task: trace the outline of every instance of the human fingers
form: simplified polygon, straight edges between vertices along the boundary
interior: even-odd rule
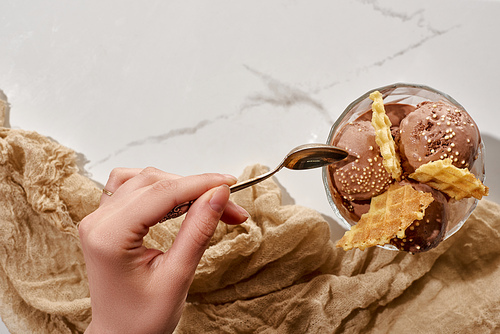
[[[165,172],[159,169],[152,167],[148,167],[143,169],[126,169],[120,168],[113,170],[108,181],[109,185],[106,185],[105,189],[111,192],[115,199],[122,197],[127,194],[143,187],[145,187],[164,179],[172,179],[170,180],[181,178],[181,176],[174,174]],[[104,198],[108,201],[110,196]]]
[[[173,180],[182,178],[182,176],[171,174],[152,167],[148,167],[140,172],[137,176],[132,179],[125,184],[121,189],[125,192],[141,187],[153,184],[155,182],[168,179]],[[245,221],[249,216],[248,212],[239,206],[232,202],[229,202],[222,216],[221,220],[228,224],[239,224]],[[232,184],[238,180],[234,176],[226,174],[225,177],[229,178]],[[213,174],[204,174],[207,175],[215,175]]]
[[[148,167],[141,170],[139,174],[135,177],[129,180],[121,187],[120,192],[126,193],[146,187],[151,185],[159,181],[164,180],[173,180],[182,178],[182,176],[175,174],[166,172],[161,170],[154,167]]]
[[[249,214],[245,209],[231,201],[229,201],[226,206],[224,211],[221,217],[221,220],[225,223],[231,225],[235,225],[240,224],[244,222],[248,219],[250,215]]]
[[[110,205],[107,209],[99,212],[99,215],[109,217],[106,220],[94,219],[94,223],[101,221],[113,221],[105,226],[106,231],[111,234],[112,238],[121,244],[127,243],[126,247],[133,247],[138,244],[142,244],[142,239],[147,233],[150,227],[154,225],[178,204],[188,202],[196,199],[209,190],[223,184],[230,185],[236,182],[235,177],[219,174],[202,174],[173,179],[163,179],[133,192],[124,192],[118,193],[121,189],[114,195],[119,195],[116,200],[120,199],[119,205]]]
[[[140,173],[143,169],[133,168],[114,168],[111,172],[106,183],[103,190],[103,194],[101,195],[100,206],[107,202],[110,198],[117,190],[120,187],[126,182],[134,177]]]
[[[188,289],[190,282],[185,280],[184,278],[193,276],[197,266],[213,235],[219,221],[224,211],[227,207],[230,193],[227,185],[222,185],[208,191],[197,199],[190,208],[175,240],[168,252],[157,257],[154,261],[168,261],[168,266],[164,263],[156,268],[162,268],[180,276],[175,281],[182,285],[181,289]]]
[[[124,193],[149,185],[162,179],[178,179],[182,176],[162,171],[153,167],[148,167],[143,169],[137,168],[116,168],[112,170],[103,191],[101,198],[101,205],[109,201],[110,197],[116,193],[119,188],[121,188],[120,192],[124,192]],[[220,220],[228,224],[239,224],[244,222],[249,216],[247,211],[230,201]]]

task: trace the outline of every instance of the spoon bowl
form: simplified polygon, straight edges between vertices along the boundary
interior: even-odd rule
[[[241,190],[258,183],[270,177],[283,168],[286,168],[294,170],[300,170],[317,168],[326,166],[344,159],[348,156],[348,152],[337,147],[325,144],[305,144],[296,147],[290,151],[276,168],[266,173],[256,177],[234,185],[230,187],[231,193]]]

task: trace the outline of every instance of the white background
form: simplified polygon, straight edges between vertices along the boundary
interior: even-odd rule
[[[500,203],[500,179],[497,174],[500,152],[499,108],[500,80],[500,1],[402,1],[398,0],[278,1],[50,1],[2,0],[0,15],[0,87],[10,104],[10,126],[39,132],[80,153],[86,174],[102,185],[113,167],[155,167],[183,175],[207,172],[230,173],[238,177],[246,166],[257,163],[274,167],[291,148],[302,143],[325,142],[331,125],[349,103],[365,92],[387,84],[405,82],[425,84],[450,94],[464,106],[477,122],[486,144],[486,182],[491,192],[489,199]],[[325,196],[320,170],[298,172],[283,170],[274,178],[285,189],[284,201],[315,208],[331,223],[333,238],[342,235]]]

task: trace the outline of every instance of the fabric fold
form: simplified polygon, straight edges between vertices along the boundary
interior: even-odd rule
[[[78,174],[73,152],[49,139],[34,132],[1,128],[0,133],[0,195],[2,199],[0,210],[0,251],[2,298],[1,314],[4,321],[12,332],[24,333],[39,332],[41,328],[51,328],[55,325],[60,333],[70,333],[84,330],[90,319],[90,302],[84,261],[79,242],[76,224],[85,215],[96,208],[99,192],[93,182]],[[86,213],[79,209],[70,214],[68,208],[74,208],[75,198],[88,200],[84,206]],[[78,193],[86,193],[82,198]]]

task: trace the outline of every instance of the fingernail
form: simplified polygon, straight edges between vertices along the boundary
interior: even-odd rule
[[[235,176],[228,174],[223,174],[224,176],[230,180],[230,185],[236,184],[237,182],[237,178]]]
[[[238,209],[239,213],[247,219],[251,216],[250,215],[247,210],[246,210],[242,207],[238,205],[236,205],[237,209]]]
[[[209,204],[212,209],[213,210],[217,212],[222,213],[226,206],[229,199],[229,187],[226,185],[222,185],[217,188],[209,201]]]

